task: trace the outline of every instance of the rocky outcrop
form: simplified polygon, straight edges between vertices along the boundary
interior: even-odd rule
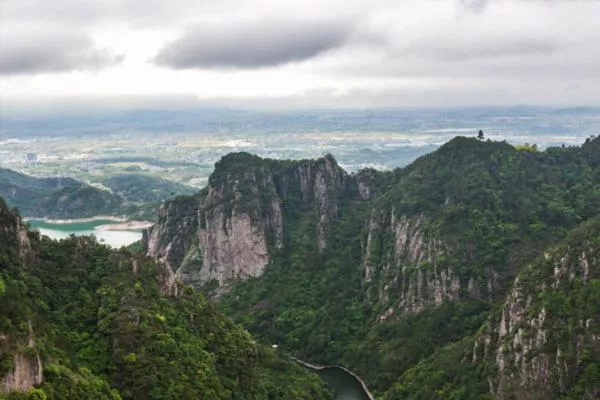
[[[501,311],[493,317],[479,335],[474,346],[472,362],[487,360],[496,367],[497,373],[490,381],[490,392],[498,399],[510,398],[517,394],[523,398],[534,395],[540,398],[561,392],[586,370],[586,350],[591,355],[600,356],[600,316],[594,308],[594,304],[588,294],[595,290],[589,286],[591,280],[600,277],[599,249],[586,242],[583,247],[566,247],[547,252],[537,265],[530,265],[517,277]]]
[[[342,188],[344,188],[348,181],[348,176],[337,164],[333,157],[329,156],[319,160],[300,163],[297,169],[302,197],[305,203],[315,202],[318,214],[317,227],[317,242],[320,253],[325,249],[327,232],[331,222],[337,214],[339,202],[338,196]]]
[[[18,256],[24,261],[31,253],[31,244],[28,232],[20,216],[10,210],[2,198],[0,198],[0,242],[8,248],[14,248],[18,250]]]
[[[176,294],[177,289],[176,282],[176,271],[183,261],[187,253],[193,249],[197,241],[195,237],[198,227],[197,217],[199,204],[199,199],[195,197],[187,197],[181,196],[161,205],[158,211],[158,222],[148,230],[144,232],[143,240],[148,250],[148,255],[154,257],[161,266],[158,271],[162,294]]]
[[[247,171],[242,177],[230,176],[218,186],[210,186],[199,215],[200,221],[197,236],[197,252],[201,255],[199,269],[189,268],[181,274],[184,280],[196,283],[206,283],[214,280],[222,287],[233,281],[261,275],[269,260],[269,247],[281,248],[283,241],[283,224],[280,200],[276,196],[272,176],[264,171]]]
[[[266,160],[245,153],[229,154],[216,164],[215,169],[209,180],[209,186],[194,197],[180,197],[161,205],[158,222],[144,234],[143,241],[149,254],[166,266],[162,276],[164,291],[170,292],[176,280],[199,286],[214,282],[221,292],[227,290],[231,282],[260,276],[269,262],[272,251],[285,247],[284,234],[286,212],[302,210],[314,210],[316,214],[315,227],[315,238],[320,252],[326,248],[328,228],[338,213],[341,193],[347,188],[350,178],[337,164],[331,156],[316,160],[285,162]]]
[[[8,372],[1,380],[0,393],[6,394],[15,391],[25,391],[43,382],[43,370],[41,360],[35,346],[36,346],[31,324],[29,324],[29,333],[25,344],[15,346],[18,350],[14,355],[12,361],[12,366]],[[0,353],[4,347],[2,342],[9,342],[10,338],[7,336],[0,335]]]
[[[393,206],[387,213],[384,209],[374,209],[371,213],[364,250],[364,280],[371,285],[371,290],[376,289],[376,295],[382,311],[378,320],[382,322],[394,316],[418,313],[431,306],[438,306],[447,301],[455,301],[459,299],[461,290],[461,281],[449,266],[443,266],[443,258],[448,246],[425,227],[425,217],[421,215],[410,217],[403,215],[397,216]]]

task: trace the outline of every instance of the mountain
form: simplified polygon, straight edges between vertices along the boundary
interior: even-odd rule
[[[598,238],[594,222],[600,214],[600,139],[589,139],[581,146],[537,151],[536,147],[458,137],[404,168],[386,172],[367,170],[348,175],[330,155],[317,160],[283,161],[264,159],[245,153],[231,154],[219,160],[206,188],[193,196],[180,196],[160,206],[157,224],[146,233],[144,243],[147,253],[165,266],[170,282],[184,281],[218,299],[220,307],[266,343],[275,343],[303,359],[324,364],[341,364],[359,373],[378,396],[387,399],[474,398],[596,398],[598,391],[600,356],[600,306],[591,294],[598,283],[598,259],[581,231]],[[555,288],[548,273],[560,254],[569,254]],[[576,265],[579,259],[586,259],[587,279],[578,279],[582,267]],[[560,309],[561,302],[578,308],[577,312]],[[584,256],[569,249],[588,249]],[[571,340],[573,334],[583,338]]]
[[[57,242],[42,238],[35,232],[27,231],[21,219],[0,199],[0,341],[0,399],[88,399],[93,400],[112,399],[326,399],[331,398],[322,381],[280,352],[257,343],[247,331],[224,316],[208,301],[188,287],[178,285],[177,296],[161,294],[162,267],[146,257],[127,251],[113,251],[88,237],[72,238]]]
[[[19,208],[22,213],[28,217],[77,218],[98,215],[111,215],[123,205],[122,197],[108,191],[99,189],[70,178],[37,178],[10,170],[0,168],[0,197],[4,197],[9,205]]]
[[[121,196],[126,201],[131,203],[158,202],[165,200],[176,195],[189,195],[194,194],[197,190],[192,187],[180,183],[146,175],[132,173],[115,175],[99,180],[102,184]]]
[[[19,209],[26,217],[71,218],[80,218],[101,215],[127,215],[132,218],[143,219],[150,219],[154,217],[156,209],[162,201],[174,195],[194,194],[195,190],[188,186],[162,179],[138,174],[124,174],[112,176],[98,181],[103,185],[104,189],[70,178],[57,177],[49,178],[38,178],[7,169],[0,168],[0,197],[4,197],[8,204]]]

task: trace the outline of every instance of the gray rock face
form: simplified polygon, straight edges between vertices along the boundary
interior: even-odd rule
[[[539,398],[549,398],[566,387],[576,376],[578,369],[583,366],[585,349],[600,349],[600,316],[586,309],[574,310],[568,318],[557,318],[556,311],[546,300],[561,292],[565,298],[575,290],[585,291],[591,280],[599,277],[598,260],[598,247],[585,249],[569,248],[565,250],[546,252],[545,265],[541,263],[517,276],[500,313],[492,317],[480,332],[474,343],[472,362],[487,360],[497,368],[498,374],[489,381],[491,395],[498,399],[510,398],[513,392],[534,394]],[[561,340],[565,332],[570,338],[569,342]]]
[[[1,197],[0,199],[0,217],[3,221],[2,226],[0,226],[0,242],[4,245],[18,249],[20,258],[24,261],[31,253],[31,245],[26,227],[21,218],[9,210]]]
[[[340,189],[344,187],[348,181],[348,176],[337,164],[332,158],[328,157],[314,161],[302,163],[298,168],[297,172],[300,180],[300,188],[304,202],[314,201],[317,206],[318,215],[317,228],[317,242],[319,251],[322,252],[326,246],[326,237],[330,222],[337,215],[338,209],[338,196]]]
[[[148,250],[148,254],[156,259],[163,267],[159,270],[161,286],[161,292],[165,294],[176,294],[177,289],[175,272],[187,253],[195,246],[195,236],[198,226],[197,216],[199,204],[199,199],[192,197],[179,197],[161,206],[158,212],[159,216],[158,222],[150,229],[144,232],[143,240]]]
[[[364,250],[363,264],[365,281],[371,284],[371,296],[375,296],[383,310],[378,320],[382,322],[396,315],[419,313],[428,307],[440,305],[447,301],[455,301],[459,299],[461,287],[460,281],[451,268],[442,266],[439,260],[449,247],[433,234],[424,228],[424,216],[397,216],[393,206],[391,210],[379,209],[372,210]]]
[[[43,382],[43,370],[41,360],[36,350],[25,353],[24,351],[17,351],[13,358],[13,365],[7,374],[3,377],[0,392],[6,394],[13,391],[25,391]],[[35,341],[32,329],[30,323],[29,330],[29,334],[25,345],[31,349],[35,349]],[[8,337],[0,335],[0,345],[3,340],[9,340]]]
[[[243,183],[236,179],[231,182],[225,182],[219,187],[209,187],[204,206],[200,214],[201,222],[196,234],[197,240],[197,251],[201,253],[200,269],[190,268],[180,274],[183,280],[201,284],[212,281],[218,282],[220,288],[225,288],[231,282],[261,275],[269,259],[269,246],[281,247],[283,242],[283,225],[280,201],[274,194],[274,184],[270,175],[258,180],[254,173],[247,173]],[[240,184],[250,182],[250,193],[243,196]],[[232,191],[232,196],[228,196],[228,191]],[[224,200],[229,197],[233,200]]]
[[[158,222],[145,233],[143,241],[149,254],[166,266],[163,275],[163,291],[170,292],[177,279],[189,284],[200,286],[213,282],[217,284],[218,292],[226,291],[232,282],[260,276],[269,262],[272,251],[285,247],[284,236],[285,205],[315,210],[317,216],[315,237],[319,251],[325,250],[327,233],[331,221],[338,213],[339,194],[349,182],[349,177],[331,157],[315,160],[292,162],[280,162],[262,159],[241,153],[228,156],[218,163],[207,188],[194,197],[179,197],[165,204],[160,208]]]

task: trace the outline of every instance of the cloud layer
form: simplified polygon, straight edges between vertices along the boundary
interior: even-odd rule
[[[339,47],[346,43],[353,31],[353,23],[349,21],[311,21],[274,19],[247,22],[233,21],[222,24],[205,24],[188,29],[181,37],[162,48],[154,60],[158,65],[175,69],[206,68],[257,68],[273,66],[309,59],[329,50]]]
[[[184,93],[208,102],[296,107],[359,106],[443,106],[528,103],[533,104],[600,104],[600,28],[596,19],[600,12],[599,1],[433,0],[94,0],[0,0],[0,76],[3,85],[0,99],[8,103],[41,97],[84,98],[121,97],[133,107],[138,107],[133,98]],[[96,74],[77,73],[92,70]]]
[[[0,41],[1,52],[0,63],[0,75],[13,75],[54,72],[64,72],[76,70],[97,70],[120,63],[124,57],[112,55],[108,50],[95,47],[93,42],[90,38],[78,33],[73,34],[65,31],[40,31],[36,32],[16,32],[12,34],[2,34]]]

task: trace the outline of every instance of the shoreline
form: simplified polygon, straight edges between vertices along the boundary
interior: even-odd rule
[[[125,217],[119,216],[94,216],[94,217],[71,219],[34,218],[26,218],[25,221],[42,221],[48,224],[65,225],[94,222],[97,221],[111,221],[115,223],[107,223],[96,226],[92,229],[100,231],[141,231],[149,228],[154,225],[154,222],[150,221],[129,220]]]
[[[33,220],[40,221],[51,224],[73,224],[80,223],[93,222],[101,220],[107,220],[117,222],[126,222],[129,220],[123,216],[94,216],[92,217],[83,218],[65,219],[55,219],[46,217],[38,218],[34,217],[30,217],[24,218],[24,221],[29,221]]]
[[[310,363],[299,359],[294,357],[290,357],[291,359],[308,368],[317,371],[327,369],[338,369],[342,370],[353,377],[361,386],[366,396],[371,400],[375,400],[375,397],[371,393],[362,378],[352,371],[342,366],[330,365],[319,365]]]
[[[154,222],[146,221],[138,221],[132,220],[130,221],[126,221],[121,223],[111,224],[106,224],[97,226],[93,229],[101,231],[121,231],[125,230],[136,231],[141,231],[149,228],[154,225]]]

